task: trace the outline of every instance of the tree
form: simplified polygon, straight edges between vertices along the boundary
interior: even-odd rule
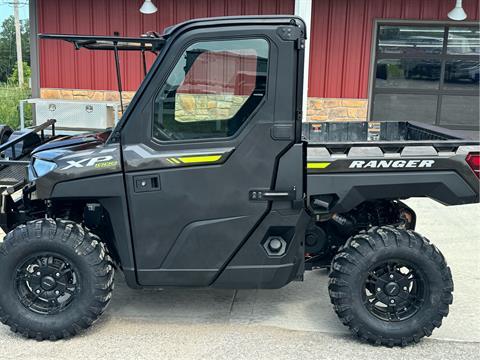
[[[18,81],[18,68],[15,63],[13,70],[11,74],[7,79],[7,83],[9,86],[18,87],[19,82]],[[31,76],[31,69],[28,63],[24,61],[23,63],[23,67],[25,83],[24,83],[23,87],[28,87],[28,80]]]
[[[15,29],[14,18],[14,16],[7,17],[2,24],[0,30],[0,82],[6,82],[10,76],[12,76],[13,72],[16,67]],[[28,20],[22,20],[21,25],[23,62],[30,64],[30,49],[29,40],[30,32]]]

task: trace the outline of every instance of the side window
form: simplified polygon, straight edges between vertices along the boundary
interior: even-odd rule
[[[188,47],[181,57],[157,95],[154,104],[153,137],[161,141],[190,139],[217,138],[233,136],[256,108],[264,96],[266,91],[268,60],[268,42],[264,39],[243,39],[241,40],[209,41],[199,42]]]

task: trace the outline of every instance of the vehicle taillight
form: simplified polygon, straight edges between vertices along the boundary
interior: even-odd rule
[[[480,153],[471,153],[466,157],[466,161],[475,174],[476,176],[480,178]]]

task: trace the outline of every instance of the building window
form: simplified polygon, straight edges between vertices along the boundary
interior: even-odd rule
[[[238,130],[248,119],[266,94],[267,68],[269,45],[265,39],[238,39],[221,41],[204,41],[193,44],[184,52],[156,97],[154,105],[153,138],[162,141],[229,137],[235,134]]]
[[[478,26],[470,25],[428,24],[378,23],[373,74],[371,121],[419,121],[456,129],[479,130],[479,109],[480,31]]]

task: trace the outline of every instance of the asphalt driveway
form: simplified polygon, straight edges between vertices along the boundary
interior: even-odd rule
[[[118,275],[112,303],[104,315],[89,331],[68,341],[46,342],[27,341],[0,326],[0,359],[87,359],[104,358],[137,359],[147,358],[162,359],[350,359],[366,357],[373,359],[477,359],[480,351],[479,301],[480,297],[480,204],[457,207],[446,207],[426,199],[408,201],[419,217],[417,230],[430,239],[442,250],[452,269],[455,284],[454,303],[442,327],[434,332],[433,336],[414,346],[390,349],[363,344],[353,338],[337,319],[330,305],[327,290],[327,273],[323,271],[308,272],[303,283],[293,283],[280,290],[253,290],[249,291],[172,289],[164,290],[130,290]]]

